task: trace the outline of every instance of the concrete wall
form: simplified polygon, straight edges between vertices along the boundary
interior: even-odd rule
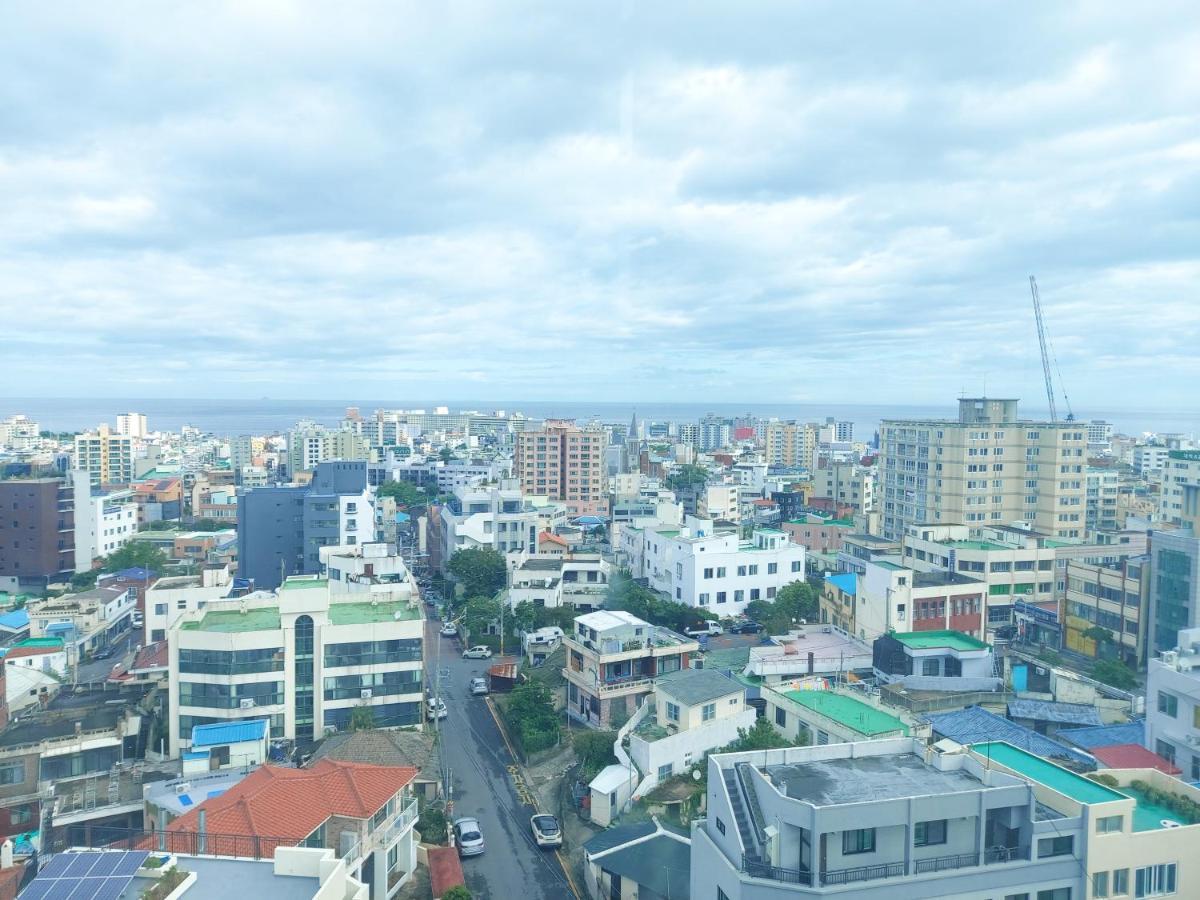
[[[629,751],[635,764],[645,777],[634,795],[641,796],[657,787],[659,767],[670,763],[673,767],[672,775],[681,773],[690,766],[702,762],[705,753],[727,745],[737,738],[739,729],[753,728],[756,716],[755,709],[738,705],[739,712],[652,742],[631,734]]]

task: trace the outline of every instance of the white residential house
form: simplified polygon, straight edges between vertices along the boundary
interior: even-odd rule
[[[743,541],[735,531],[715,531],[712,521],[688,516],[680,529],[638,529],[630,526],[622,530],[622,549],[635,577],[648,579],[649,585],[675,601],[714,612],[721,616],[737,616],[753,600],[773,600],[779,588],[804,578],[805,549],[791,542],[783,531],[764,528],[755,530],[750,541]]]
[[[1146,695],[1145,747],[1173,763],[1183,771],[1185,779],[1194,782],[1200,781],[1200,628],[1180,630],[1177,649],[1160,653],[1159,659],[1151,659],[1148,664]]]
[[[70,664],[77,664],[85,654],[105,647],[131,627],[132,614],[136,606],[136,594],[133,588],[96,588],[86,592],[33,602],[28,605],[31,638],[53,637],[62,639],[67,648]]]
[[[543,497],[536,498],[524,495],[517,480],[505,480],[497,484],[468,485],[455,489],[455,499],[441,507],[443,545],[441,558],[445,565],[457,550],[480,548],[494,549],[502,554],[536,548],[538,533],[566,524],[566,506],[549,502]]]
[[[165,640],[168,632],[175,621],[187,613],[202,609],[208,602],[221,600],[228,596],[232,586],[227,567],[194,576],[177,576],[161,578],[146,589],[144,611],[144,632],[147,643]]]
[[[588,612],[603,606],[612,567],[600,554],[585,553],[546,554],[531,555],[522,553],[510,558],[515,568],[510,568],[507,601],[511,609],[525,601],[539,607],[553,608],[568,605],[581,612]]]

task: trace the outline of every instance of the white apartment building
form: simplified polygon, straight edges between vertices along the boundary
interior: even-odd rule
[[[371,454],[368,441],[354,431],[347,429],[333,430],[317,427],[306,427],[291,431],[288,435],[288,476],[294,479],[299,472],[315,470],[318,464],[324,461],[338,460],[343,461],[370,460]]]
[[[1086,492],[1085,497],[1085,523],[1089,534],[1096,531],[1115,531],[1118,527],[1118,499],[1120,484],[1120,477],[1117,470],[1104,468],[1088,467],[1085,471]]]
[[[74,468],[87,471],[93,484],[126,484],[134,480],[134,440],[131,436],[112,433],[107,425],[100,425],[96,432],[76,435]]]
[[[212,569],[206,568],[201,575],[160,578],[146,589],[143,622],[145,644],[165,640],[172,625],[187,613],[199,610],[211,602],[225,599],[231,591],[232,586],[228,566]],[[272,596],[264,592],[261,596]]]
[[[1038,422],[1018,419],[1016,399],[960,398],[958,420],[884,420],[881,425],[880,475],[883,537],[898,539],[911,524],[963,523],[972,526],[1025,523],[1054,539],[1083,539],[1086,530],[1085,509],[1086,424],[1074,422]]]
[[[749,541],[742,541],[736,532],[715,532],[711,520],[688,516],[680,529],[642,529],[628,525],[621,530],[621,551],[629,562],[634,577],[648,579],[650,587],[665,594],[672,600],[711,611],[723,617],[739,615],[752,600],[773,600],[779,588],[804,578],[805,549],[790,541],[784,532],[773,529],[756,529]]]
[[[1181,768],[1185,780],[1200,782],[1200,628],[1180,630],[1177,649],[1162,652],[1158,658],[1148,662],[1146,698],[1145,747]]]
[[[27,605],[30,622],[30,638],[52,637],[63,639],[71,663],[77,664],[85,654],[105,647],[130,628],[133,612],[136,607],[136,592],[131,588],[96,588],[85,592],[32,602]]]
[[[1100,449],[1106,449],[1110,446],[1113,434],[1113,425],[1103,420],[1093,420],[1087,424],[1087,438],[1089,446]]]
[[[708,484],[698,499],[697,508],[697,515],[701,518],[714,520],[723,520],[736,523],[741,521],[741,515],[739,499],[739,484]]]
[[[147,418],[144,414],[131,412],[120,414],[116,417],[116,430],[119,435],[123,435],[138,439],[145,439],[149,434]]]
[[[443,564],[447,563],[456,551],[464,549],[489,548],[504,554],[514,551],[536,551],[538,533],[543,530],[551,530],[567,523],[567,510],[564,504],[550,502],[544,497],[528,497],[522,491],[519,482],[512,478],[495,485],[464,486],[455,490],[455,499],[440,507]]]
[[[696,434],[696,445],[699,450],[704,451],[718,450],[729,445],[732,439],[732,428],[727,421],[714,417],[707,417],[698,422]]]
[[[1151,476],[1162,471],[1166,465],[1170,451],[1167,446],[1158,444],[1136,444],[1132,452],[1132,467],[1143,477]]]
[[[18,451],[25,451],[35,449],[40,441],[40,425],[23,415],[15,415],[0,421],[0,449],[6,449]]]
[[[510,608],[515,608],[525,601],[538,607],[555,608],[566,605],[580,612],[590,612],[603,606],[612,567],[599,553],[581,553],[533,555],[521,553],[510,555],[509,586],[505,597]]]
[[[898,738],[710,756],[706,817],[692,822],[691,896],[735,900],[782,900],[831,896],[871,900],[1079,900],[1116,897],[1195,896],[1200,869],[1194,850],[1198,825],[1160,822],[1161,816],[1129,783],[1140,777],[1159,789],[1194,801],[1200,790],[1152,770],[1109,770],[1119,787],[1107,787],[1009,744],[995,741],[946,752],[931,752],[920,739]]]
[[[1160,517],[1163,522],[1184,527],[1190,525],[1194,531],[1200,533],[1200,450],[1171,450],[1162,470],[1162,482],[1160,494]]]
[[[89,571],[95,559],[106,556],[118,550],[134,537],[138,530],[138,506],[130,489],[103,491],[91,487],[89,473],[83,470],[74,470],[69,474],[75,487],[75,550],[76,572]]]
[[[193,726],[227,721],[268,718],[273,738],[309,741],[348,727],[354,708],[364,704],[371,709],[376,727],[421,726],[423,719],[423,618],[421,608],[406,582],[391,584],[303,575],[286,578],[277,595],[208,602],[203,608],[185,613],[168,631],[170,670],[170,745],[172,757],[187,747]],[[364,572],[368,557],[340,573]],[[328,555],[330,569],[341,564]],[[352,583],[355,590],[341,590]]]

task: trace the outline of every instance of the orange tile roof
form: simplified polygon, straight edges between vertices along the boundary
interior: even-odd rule
[[[46,646],[30,645],[28,646],[15,646],[9,649],[3,658],[6,660],[11,660],[24,657],[60,653],[64,652],[63,645],[53,646]]]
[[[438,898],[455,886],[466,884],[460,860],[456,849],[449,847],[430,847],[428,851],[428,863],[430,871],[431,891],[433,897]]]
[[[207,800],[170,824],[168,830],[174,832],[197,832],[200,809],[206,812],[205,832],[211,835],[250,836],[298,840],[305,838],[332,815],[363,819],[371,817],[417,775],[416,768],[382,766],[321,759],[310,768],[301,769],[264,765],[221,795]]]
[[[539,543],[555,543],[563,546],[567,546],[567,541],[562,537],[547,531],[548,532],[543,532],[538,535]]]

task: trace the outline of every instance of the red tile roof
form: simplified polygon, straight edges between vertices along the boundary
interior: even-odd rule
[[[213,835],[250,836],[299,840],[307,836],[332,815],[361,819],[370,818],[417,775],[416,768],[381,766],[322,759],[310,768],[300,769],[264,765],[221,795],[207,800],[170,824],[168,830],[175,832],[198,832],[199,809],[206,812],[206,833]]]
[[[555,543],[563,546],[567,546],[567,541],[563,538],[550,532],[541,532],[538,536],[539,543]]]
[[[1090,751],[1106,768],[1122,769],[1141,768],[1156,769],[1169,775],[1176,776],[1181,774],[1181,770],[1167,760],[1139,744],[1121,744],[1096,748]]]
[[[61,644],[57,646],[40,646],[36,645],[20,646],[14,646],[5,654],[4,659],[10,661],[14,659],[25,657],[59,653],[65,652]]]
[[[439,898],[454,886],[466,884],[460,860],[456,849],[448,847],[431,847],[428,851],[428,863],[430,871],[431,893],[434,898]]]

